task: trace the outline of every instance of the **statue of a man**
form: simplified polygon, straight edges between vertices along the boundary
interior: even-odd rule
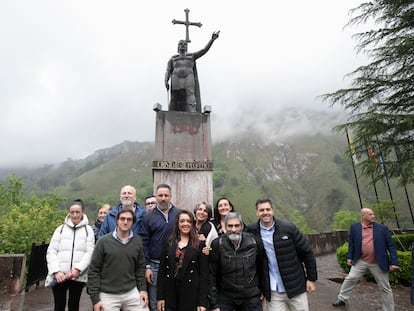
[[[209,50],[213,43],[219,36],[219,31],[213,33],[212,37],[206,46],[200,51],[192,53],[187,53],[187,44],[185,40],[178,41],[178,55],[174,55],[169,61],[165,75],[165,84],[167,91],[171,89],[171,97],[169,105],[169,110],[174,111],[201,112],[201,105],[198,78],[196,67],[196,60],[203,55]],[[171,78],[171,86],[170,88],[169,81]]]

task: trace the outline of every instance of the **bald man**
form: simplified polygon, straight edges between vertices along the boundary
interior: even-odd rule
[[[120,202],[117,207],[111,210],[107,215],[99,231],[97,239],[99,239],[106,234],[115,231],[117,221],[116,220],[117,215],[121,208],[131,208],[134,212],[136,217],[136,221],[133,225],[132,230],[133,234],[137,234],[143,215],[147,211],[140,204],[136,202],[136,190],[132,185],[127,185],[121,188],[120,195]]]
[[[347,262],[351,269],[348,275],[345,279],[342,285],[337,299],[333,304],[334,307],[340,307],[345,306],[345,302],[350,298],[352,290],[362,276],[368,271],[373,275],[380,290],[382,301],[384,311],[394,311],[394,303],[393,294],[390,286],[388,272],[399,269],[396,250],[388,227],[375,222],[375,214],[370,208],[363,208],[361,211],[361,222],[352,224],[350,228]]]

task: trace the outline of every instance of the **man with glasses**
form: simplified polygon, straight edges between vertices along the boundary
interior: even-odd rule
[[[155,195],[150,195],[146,197],[145,198],[145,208],[148,212],[149,211],[155,208],[157,203]]]
[[[262,263],[263,249],[260,244],[252,234],[243,231],[243,223],[241,215],[234,212],[230,212],[225,217],[224,221],[225,223],[226,233],[213,240],[209,257],[210,269],[210,301],[212,310],[229,311],[262,311],[262,303],[260,299],[261,292],[259,278],[262,273]]]
[[[145,271],[145,259],[141,238],[134,234],[131,229],[136,220],[135,214],[133,210],[129,208],[122,208],[116,216],[116,230],[98,240],[94,250],[89,268],[88,277],[88,288],[94,311],[99,311],[103,310],[107,311],[120,310],[126,311],[139,310],[148,310],[148,295],[146,290]]]
[[[132,232],[137,235],[139,228],[143,215],[146,211],[140,204],[136,202],[136,189],[130,185],[126,185],[121,189],[120,194],[120,204],[115,208],[110,211],[105,218],[102,224],[97,237],[99,239],[106,234],[114,231],[116,226],[116,219],[117,215],[121,208],[130,208],[135,212],[136,221],[132,228]]]

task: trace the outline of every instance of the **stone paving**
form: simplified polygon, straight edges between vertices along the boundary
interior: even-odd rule
[[[382,310],[381,301],[377,285],[362,281],[354,288],[352,299],[346,307],[333,308],[332,303],[336,298],[339,291],[341,281],[345,277],[337,263],[335,254],[329,254],[331,255],[317,256],[318,274],[318,281],[316,284],[316,292],[309,296],[310,307],[310,311],[328,311],[332,310],[361,311],[377,311]],[[19,294],[12,297],[0,297],[0,311],[49,311],[53,310],[53,297],[50,289],[39,285],[38,289],[33,287],[29,292]],[[414,306],[410,304],[410,289],[406,287],[394,287],[395,311],[405,311],[414,310]],[[85,291],[82,295],[80,311],[90,311],[93,309],[88,295]]]

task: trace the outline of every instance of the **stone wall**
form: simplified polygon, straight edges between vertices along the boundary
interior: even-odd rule
[[[3,255],[3,253],[0,257],[0,297],[4,295],[14,295],[20,292],[20,291],[23,286],[26,264],[26,256],[23,254],[9,254]]]
[[[343,244],[343,243],[348,241],[348,231],[344,230],[338,230],[338,231],[315,233],[308,234],[307,236],[312,246],[315,256],[321,255],[328,254],[335,252],[337,248]]]

